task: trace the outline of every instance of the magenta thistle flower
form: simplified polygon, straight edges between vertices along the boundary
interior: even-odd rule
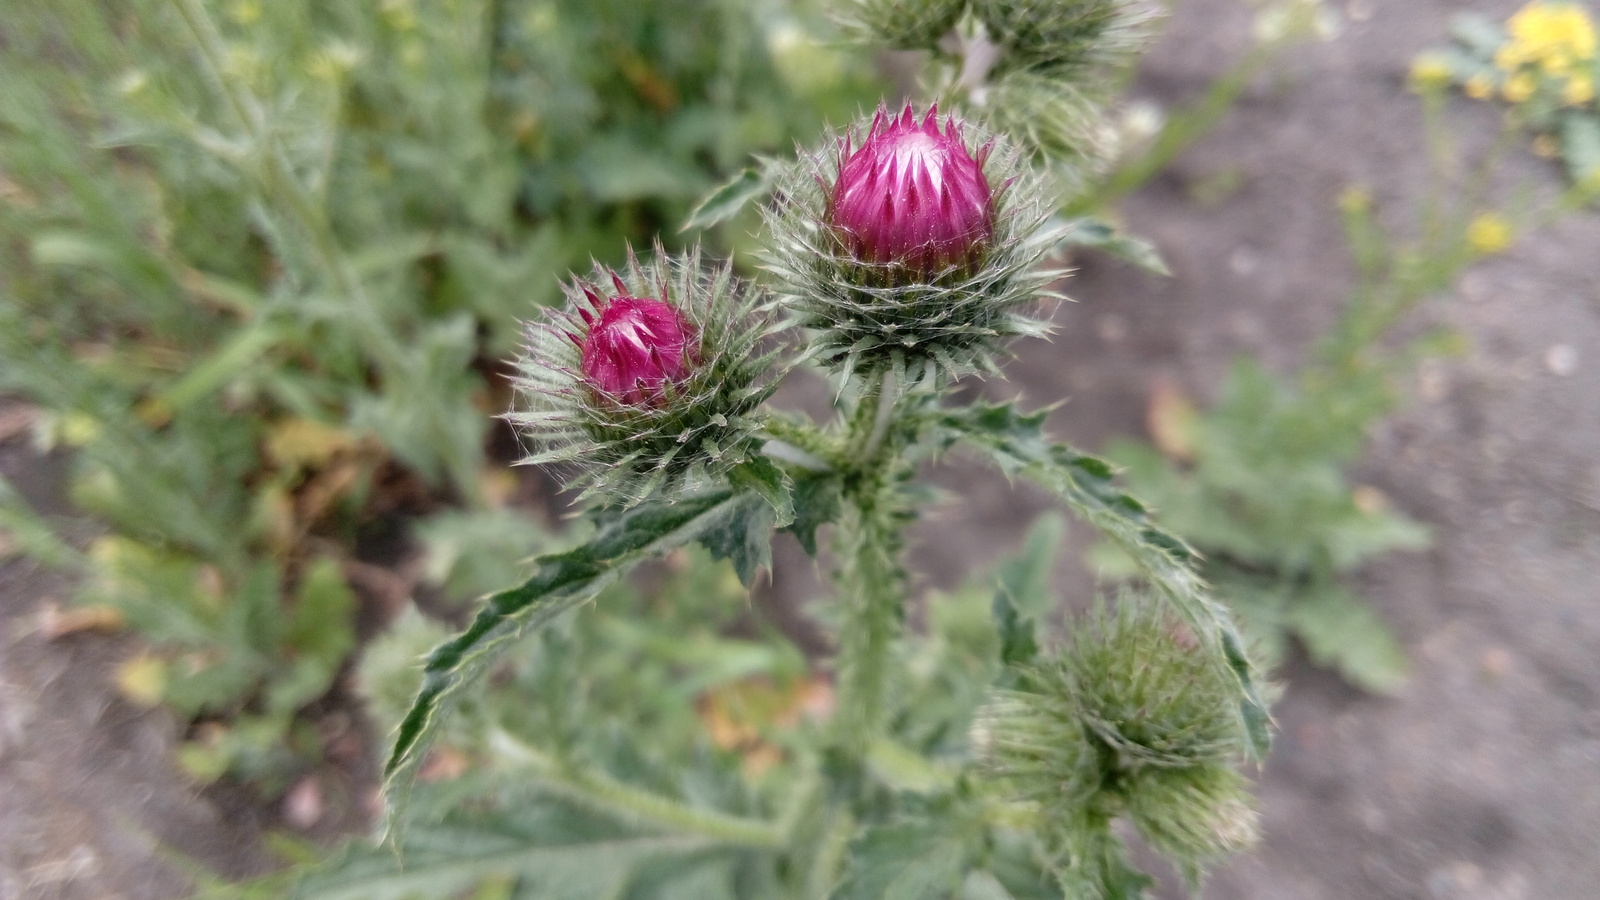
[[[779,327],[767,294],[734,278],[730,264],[707,270],[697,249],[684,256],[669,256],[657,245],[654,259],[642,262],[630,252],[626,268],[615,270],[596,264],[593,276],[565,282],[566,308],[545,310],[543,322],[530,323],[514,380],[521,406],[507,417],[518,426],[531,454],[523,462],[568,465],[568,486],[630,506],[653,496],[668,496],[716,481],[752,458],[765,440],[761,403],[772,393],[783,370],[777,343],[769,341]]]
[[[632,405],[644,405],[660,397],[666,383],[680,384],[689,376],[697,352],[694,328],[677,308],[662,300],[627,296],[625,286],[617,279],[618,295],[606,302],[587,287],[583,289],[594,310],[578,310],[588,330],[584,335],[568,334],[581,350],[581,369],[586,382],[597,391]]]
[[[853,151],[848,136],[839,143],[839,173],[826,209],[826,219],[846,252],[860,262],[902,268],[919,281],[931,281],[948,273],[965,278],[979,267],[994,235],[993,195],[983,167],[993,145],[986,143],[974,155],[965,147],[960,123],[951,118],[940,133],[936,107],[930,109],[919,125],[909,104],[897,118],[881,106],[860,148]],[[895,273],[888,274],[891,282],[904,280]]]

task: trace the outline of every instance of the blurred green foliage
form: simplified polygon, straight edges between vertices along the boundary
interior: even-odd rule
[[[499,362],[516,348],[519,322],[556,296],[559,276],[674,231],[694,199],[756,152],[781,151],[851,113],[878,89],[859,55],[839,55],[812,40],[821,19],[805,3],[654,0],[391,0],[353,5],[291,0],[75,2],[20,0],[0,24],[0,388],[39,406],[41,443],[75,448],[71,499],[104,527],[85,553],[48,541],[44,523],[12,490],[0,491],[6,527],[30,538],[22,546],[84,570],[84,601],[115,607],[153,646],[123,677],[125,691],[221,726],[184,758],[197,776],[250,775],[275,788],[319,754],[296,715],[333,686],[353,644],[357,609],[385,605],[349,587],[359,542],[381,534],[395,516],[465,508],[419,530],[448,559],[432,561],[429,576],[458,600],[498,583],[507,562],[538,551],[542,532],[525,514],[497,508],[487,441],[492,416],[508,406]],[[708,235],[726,253],[741,235],[737,220]],[[489,534],[500,564],[460,548]]]
[[[200,897],[407,898],[457,896],[596,900],[607,897],[700,899],[815,896],[795,858],[813,843],[845,838],[794,827],[819,812],[809,807],[825,764],[834,695],[830,683],[760,610],[751,608],[733,568],[697,548],[676,552],[647,572],[643,583],[612,586],[582,615],[560,617],[503,658],[485,689],[468,694],[437,741],[399,851],[356,843],[317,865],[301,866],[246,885],[214,883]],[[891,647],[907,677],[897,681],[889,731],[868,753],[873,776],[894,789],[875,793],[857,839],[835,847],[847,874],[835,897],[878,897],[894,882],[906,896],[943,896],[951,884],[1004,884],[1015,898],[1060,897],[1023,825],[994,827],[963,781],[970,725],[1002,667],[992,610],[999,595],[1031,614],[1051,608],[1049,571],[1064,529],[1058,517],[1043,519],[1022,555],[958,591],[930,598],[926,633]],[[396,725],[413,701],[417,658],[451,631],[412,612],[367,646],[357,679],[381,730]],[[801,846],[783,845],[779,835],[798,829]]]

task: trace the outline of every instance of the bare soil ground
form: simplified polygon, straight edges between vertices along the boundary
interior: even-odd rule
[[[1437,531],[1433,550],[1389,558],[1364,575],[1361,587],[1402,637],[1415,662],[1413,676],[1394,698],[1367,696],[1297,659],[1280,672],[1279,740],[1260,780],[1267,838],[1258,852],[1216,873],[1205,893],[1215,900],[1521,900],[1585,900],[1600,895],[1600,375],[1600,215],[1589,212],[1521,240],[1507,253],[1473,267],[1454,291],[1425,307],[1412,326],[1451,324],[1469,339],[1468,353],[1418,370],[1409,406],[1373,434],[1371,454],[1357,475]],[[1009,373],[1031,403],[1071,398],[1052,420],[1058,435],[1093,449],[1115,434],[1140,434],[1149,391],[1158,378],[1176,378],[1193,396],[1208,398],[1235,354],[1256,353],[1286,373],[1334,317],[1353,279],[1333,204],[1346,185],[1365,184],[1397,223],[1420,195],[1426,174],[1419,104],[1403,87],[1411,56],[1443,41],[1449,16],[1469,8],[1504,18],[1519,3],[1435,0],[1350,0],[1340,38],[1293,52],[1248,92],[1219,128],[1124,205],[1129,226],[1158,245],[1176,277],[1160,280],[1112,260],[1084,258],[1054,342],[1024,345]],[[21,562],[0,565],[0,900],[173,897],[184,880],[155,854],[162,843],[239,874],[262,865],[258,834],[277,814],[192,790],[165,760],[178,731],[164,714],[132,709],[107,686],[110,668],[131,649],[131,638],[86,634],[46,643],[29,630],[39,607],[67,587]],[[1044,499],[958,464],[936,476],[959,497],[921,527],[917,560],[934,584],[950,584],[1013,547]],[[1193,98],[1249,45],[1249,10],[1236,0],[1179,0],[1165,40],[1149,55],[1134,93],[1171,105]],[[0,470],[48,495],[57,464],[35,459],[15,440],[0,447]],[[1482,147],[1499,126],[1490,106],[1454,103],[1450,125]],[[1524,153],[1507,164],[1507,177],[1556,187],[1555,168]],[[1063,589],[1078,598],[1094,592],[1093,575],[1076,567],[1062,574]],[[1221,177],[1238,184],[1227,196],[1197,199]],[[783,556],[778,576],[807,567]],[[1018,387],[989,384],[985,391],[1010,396]]]

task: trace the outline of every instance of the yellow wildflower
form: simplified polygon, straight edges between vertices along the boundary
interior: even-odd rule
[[[1493,59],[1496,67],[1508,73],[1516,71],[1520,66],[1529,61],[1525,56],[1525,46],[1514,41],[1508,41],[1495,52]]]
[[[1562,93],[1562,99],[1566,104],[1574,106],[1582,106],[1593,100],[1595,96],[1595,86],[1593,76],[1587,73],[1579,73],[1570,77],[1564,86]]]
[[[1372,202],[1371,194],[1365,189],[1359,186],[1349,186],[1340,193],[1337,202],[1341,211],[1348,215],[1353,215],[1366,212],[1370,209]]]
[[[1484,255],[1500,252],[1510,245],[1512,236],[1511,225],[1498,213],[1488,212],[1479,214],[1469,223],[1466,235],[1468,246],[1477,253]]]
[[[1553,3],[1533,0],[1512,16],[1506,24],[1511,40],[1511,48],[1496,53],[1497,66],[1502,61],[1535,62],[1548,74],[1565,74],[1578,61],[1594,59],[1597,47],[1597,38],[1594,25],[1582,7],[1568,3]]]
[[[1487,74],[1480,73],[1472,76],[1464,83],[1463,89],[1468,96],[1475,99],[1487,99],[1493,94],[1493,83]]]
[[[1513,103],[1521,103],[1527,100],[1535,93],[1537,82],[1531,74],[1526,72],[1519,72],[1508,79],[1502,90],[1502,94],[1507,101]]]
[[[1413,89],[1421,91],[1439,89],[1449,84],[1452,76],[1451,68],[1445,60],[1436,54],[1421,54],[1414,60],[1410,70],[1410,78]]]

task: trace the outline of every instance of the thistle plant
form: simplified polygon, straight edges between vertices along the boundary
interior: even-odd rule
[[[1136,596],[1123,596],[1114,612],[1101,604],[1075,624],[1067,653],[1016,669],[1013,687],[997,691],[974,724],[974,744],[987,773],[1069,860],[1067,876],[1089,896],[1115,895],[1111,884],[1137,876],[1124,870],[1117,855],[1103,852],[1117,841],[1103,823],[1124,814],[1149,844],[1179,862],[1190,885],[1198,884],[1203,864],[1248,847],[1258,837],[1258,823],[1244,779],[1231,765],[1244,749],[1227,700],[1235,688],[1226,674],[1211,666],[1185,624]]]
[[[1050,262],[1062,233],[1049,219],[1064,200],[1012,137],[932,105],[879,109],[775,170],[763,263],[771,283],[736,279],[729,267],[663,251],[567,283],[567,305],[528,327],[515,413],[534,462],[561,464],[588,500],[586,541],[535,560],[527,582],[488,597],[470,626],[429,654],[420,691],[400,722],[387,768],[390,837],[431,892],[463,889],[461,853],[511,867],[519,890],[574,896],[1135,898],[1151,882],[1127,861],[1112,824],[1125,818],[1195,885],[1205,864],[1248,844],[1256,829],[1239,763],[1266,753],[1269,717],[1231,615],[1196,574],[1197,555],[1116,484],[1111,466],[1047,437],[1042,412],[955,400],[957,378],[996,373],[1012,339],[1046,331],[1033,309],[1065,275]],[[607,643],[581,644],[585,617],[615,615],[608,592],[634,566],[697,543],[750,585],[766,567],[775,531],[790,531],[830,574],[834,589],[815,611],[831,631],[832,659],[804,664],[803,685],[828,699],[811,718],[781,714],[756,727],[728,721],[731,697],[783,698],[777,668],[743,668],[767,681],[736,681],[667,638],[640,642],[637,657],[596,674]],[[1141,588],[1065,634],[1053,633],[1045,531],[990,598],[933,600],[926,634],[907,627],[913,580],[905,564],[906,533],[927,493],[916,485],[919,466],[959,449],[1043,486],[1123,549],[1143,573]],[[453,706],[483,692],[483,676],[503,662],[529,677],[533,727],[494,726],[483,745],[516,764],[484,803],[525,824],[510,826],[529,849],[512,857],[495,840],[442,838],[431,820],[408,833],[410,792]],[[836,415],[824,422],[766,405],[774,386],[794,365],[814,366],[833,380]],[[707,734],[681,728],[688,704],[650,718],[600,699],[608,678],[621,696],[662,691],[638,670],[701,693]],[[1030,52],[1093,53],[1107,30],[1061,28],[1031,37]],[[638,615],[670,615],[678,603],[718,622],[730,615],[687,595]],[[951,5],[903,3],[914,23],[943,23]],[[640,628],[620,617],[600,633],[625,637]],[[956,5],[950,28],[982,12]]]

